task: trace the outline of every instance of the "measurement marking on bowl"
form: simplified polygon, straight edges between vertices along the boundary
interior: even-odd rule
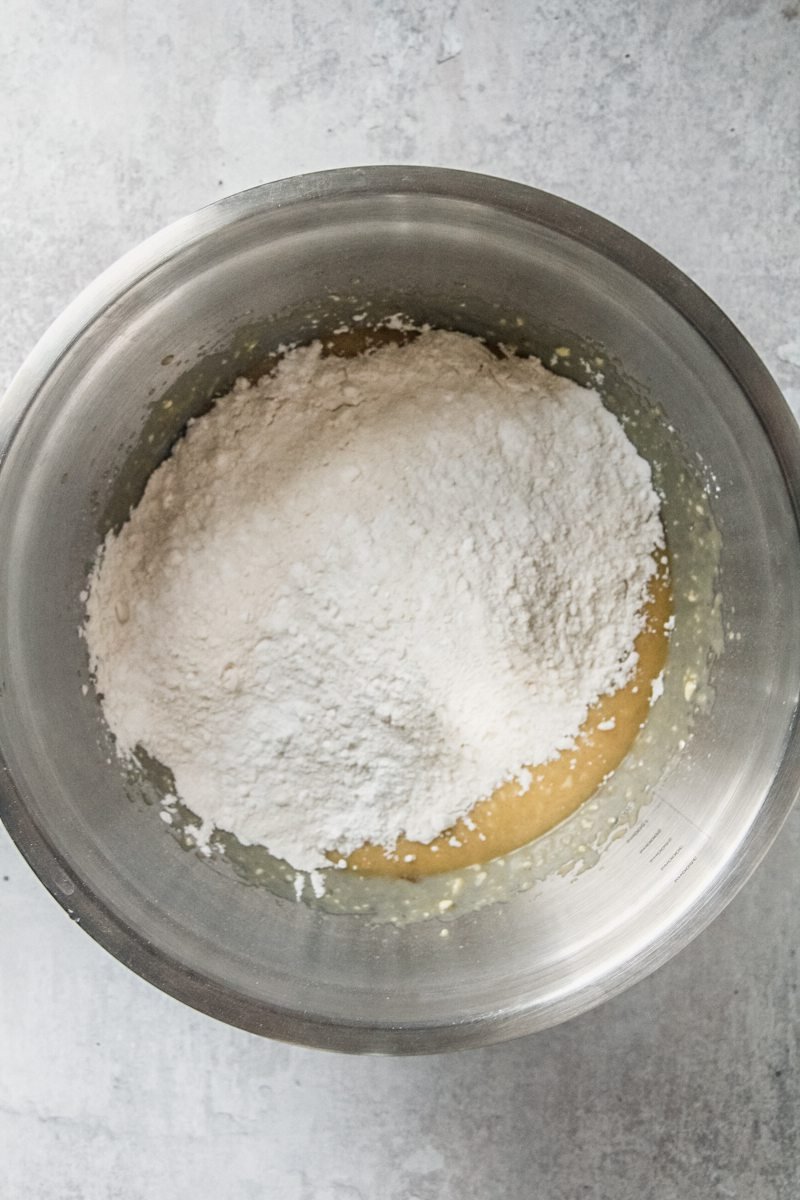
[[[677,840],[675,833],[667,833],[660,824],[638,848],[639,856],[647,855],[649,864],[654,865],[660,858],[664,860],[658,864],[659,874],[664,872],[675,866],[681,867],[673,877],[673,882],[677,882],[697,861],[697,855],[693,854],[688,863],[680,861],[686,853],[691,853],[692,849],[683,839]],[[676,816],[690,825],[693,833],[701,836],[705,844],[708,840],[708,836],[691,821],[661,797],[658,797]],[[627,840],[630,843],[640,838],[652,824],[651,818],[646,817],[631,831]],[[668,857],[663,857],[669,851]]]

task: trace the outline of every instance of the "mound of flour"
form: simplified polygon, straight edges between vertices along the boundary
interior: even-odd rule
[[[536,360],[496,359],[476,339],[428,331],[409,344],[350,359],[323,356],[319,344],[289,352],[274,374],[252,387],[244,380],[195,423],[152,477],[125,527],[104,542],[90,580],[85,631],[104,714],[124,757],[142,748],[173,771],[179,797],[203,822],[203,837],[219,827],[305,870],[328,865],[325,849],[347,853],[367,841],[391,846],[399,834],[427,842],[502,783],[571,746],[592,702],[626,682],[636,660],[633,644],[662,532],[650,470],[596,394],[548,372]]]

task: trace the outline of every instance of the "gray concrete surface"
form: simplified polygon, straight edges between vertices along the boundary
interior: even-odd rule
[[[276,0],[5,0],[0,28],[0,384],[67,300],[117,255],[166,222],[225,193],[293,172],[356,162],[432,162],[494,172],[538,184],[596,209],[648,240],[695,277],[746,332],[800,410],[800,17],[794,0],[596,0],[589,2]],[[725,914],[675,961],[629,993],[572,1024],[517,1044],[429,1060],[348,1059],[266,1043],[192,1013],[129,974],[69,922],[33,877],[5,835],[0,838],[0,1197],[4,1200],[128,1200],[278,1197],[282,1200],[466,1200],[544,1198],[792,1200],[800,1194],[800,1080],[798,1076],[798,908],[796,893],[800,814],[796,811],[765,864]]]

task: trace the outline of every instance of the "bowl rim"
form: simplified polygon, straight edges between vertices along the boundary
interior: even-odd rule
[[[800,533],[800,429],[775,382],[749,343],[706,293],[657,251],[610,221],[563,198],[528,185],[491,176],[442,167],[381,165],[340,168],[285,178],[230,195],[172,223],[121,257],[83,290],[43,334],[14,377],[0,405],[0,470],[30,407],[61,358],[106,309],[165,262],[218,231],[265,210],[370,195],[419,195],[480,204],[531,222],[579,242],[636,276],[696,330],[732,375],[762,424],[782,475]],[[94,893],[88,880],[76,879],[71,868],[33,819],[0,751],[0,819],[35,874],[73,920],[120,961],[156,987],[209,1016],[254,1033],[294,1043],[337,1051],[421,1054],[488,1044],[521,1036],[585,1012],[653,972],[698,935],[735,896],[769,849],[800,791],[800,729],[796,708],[789,723],[784,755],[765,798],[724,874],[719,873],[697,903],[646,946],[613,967],[602,981],[574,990],[557,1009],[543,1013],[518,1004],[508,1011],[492,1011],[464,1022],[387,1025],[340,1021],[278,1007],[240,995],[175,962],[154,947]]]

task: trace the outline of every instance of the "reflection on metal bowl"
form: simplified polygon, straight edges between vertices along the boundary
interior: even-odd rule
[[[74,302],[33,351],[0,407],[0,795],[3,820],[37,874],[72,916],[110,951],[153,983],[206,1013],[259,1033],[334,1049],[417,1053],[486,1043],[540,1029],[586,1010],[663,963],[722,909],[766,851],[794,799],[800,768],[795,708],[800,685],[800,544],[796,514],[800,489],[800,439],[789,411],[753,351],[716,307],[676,269],[627,234],[569,203],[521,185],[441,169],[384,167],[337,171],[284,181],[229,198],[172,226],[121,260]],[[131,804],[131,784],[111,751],[78,633],[87,570],[106,528],[123,518],[183,425],[242,374],[258,374],[280,344],[305,340],[365,310],[376,320],[393,312],[515,344],[586,380],[603,360],[603,392],[660,473],[676,594],[676,630],[665,694],[628,762],[586,812],[454,890],[443,875],[426,884],[354,880],[319,905],[293,902],[277,871],[273,887],[256,886],[252,862],[210,864],[168,835],[142,789]],[[393,909],[435,914],[426,920],[383,920]]]

